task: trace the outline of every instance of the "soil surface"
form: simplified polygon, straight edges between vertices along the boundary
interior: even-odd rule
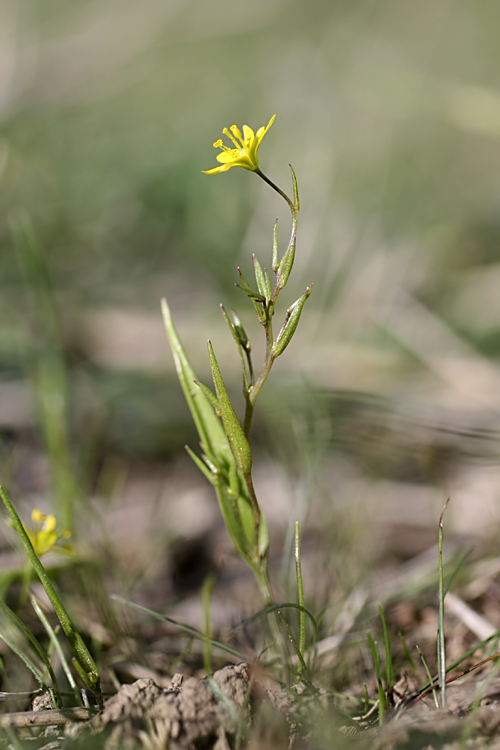
[[[437,710],[432,695],[403,695],[389,712],[382,727],[374,726],[372,714],[354,721],[340,710],[334,695],[303,682],[290,689],[272,682],[259,672],[254,675],[246,663],[227,665],[204,679],[193,677],[183,680],[182,673],[175,674],[169,687],[161,687],[151,678],[143,678],[124,686],[107,700],[102,710],[80,709],[59,710],[47,708],[39,700],[34,711],[5,714],[2,718],[2,727],[14,730],[35,729],[28,746],[49,750],[135,750],[139,748],[150,750],[227,750],[235,748],[315,748],[327,726],[332,747],[380,750],[487,748],[493,750],[500,748],[500,679],[470,677],[462,684],[448,686],[446,710]]]

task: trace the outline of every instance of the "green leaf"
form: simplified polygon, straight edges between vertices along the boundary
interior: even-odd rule
[[[198,380],[193,380],[194,384],[199,388],[200,388],[203,393],[207,399],[210,403],[217,417],[221,417],[220,411],[219,404],[215,396],[210,389]]]
[[[237,417],[227,392],[215,355],[211,342],[209,340],[208,345],[210,362],[215,390],[227,439],[236,464],[243,474],[250,475],[252,464],[252,455],[250,446]]]
[[[251,299],[261,303],[265,302],[265,296],[261,294],[250,289],[250,288],[240,284],[236,284],[234,285],[243,290]]]
[[[218,471],[213,469],[205,464],[188,446],[184,446],[186,450],[193,461],[198,468],[212,485],[217,486],[219,482]]]
[[[216,463],[231,461],[230,448],[222,426],[206,396],[199,387],[194,387],[194,382],[197,378],[184,351],[173,322],[167,300],[162,299],[162,310],[164,322],[172,353],[177,374],[187,403],[190,410],[199,435],[202,449]]]
[[[255,554],[253,550],[254,514],[244,480],[238,468],[222,425],[207,396],[200,387],[193,387],[196,376],[185,353],[173,323],[167,301],[162,300],[162,311],[178,377],[198,432],[204,454],[204,462],[189,449],[188,451],[198,467],[214,486],[224,521],[236,550],[251,566],[255,567]],[[269,544],[267,526],[262,518],[259,530],[259,550],[263,555]]]
[[[265,302],[265,294],[261,294],[252,290],[249,285],[244,276],[240,268],[238,266],[237,270],[243,284],[236,284],[237,287],[240,288],[251,298],[253,302]]]

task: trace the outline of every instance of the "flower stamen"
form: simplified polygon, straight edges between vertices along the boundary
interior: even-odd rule
[[[223,129],[223,134],[227,136],[236,148],[227,147],[220,138],[212,145],[216,148],[220,148],[222,152],[215,158],[223,165],[204,172],[207,174],[214,174],[224,172],[228,170],[232,167],[238,166],[246,169],[250,171],[259,171],[258,153],[258,149],[263,138],[271,126],[276,116],[273,115],[267,126],[263,126],[258,129],[257,134],[247,125],[243,125],[243,135],[236,125]]]

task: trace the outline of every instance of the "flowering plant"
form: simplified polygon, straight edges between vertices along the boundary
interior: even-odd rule
[[[31,515],[33,524],[33,530],[25,526],[26,532],[35,552],[38,557],[41,557],[49,552],[58,554],[71,555],[73,551],[70,544],[62,542],[63,539],[67,539],[72,535],[69,530],[58,531],[56,517],[50,514],[43,514],[38,508],[34,508]]]
[[[268,178],[259,167],[258,150],[262,140],[275,120],[274,115],[265,127],[259,128],[256,134],[248,125],[243,125],[243,135],[236,125],[222,131],[233,143],[235,148],[226,147],[220,139],[212,145],[222,151],[216,158],[223,165],[204,172],[210,175],[226,172],[233,167],[240,167],[256,173],[286,201],[291,211],[292,223],[290,240],[284,254],[279,258],[276,220],[273,234],[272,277],[253,255],[256,288],[251,287],[239,268],[240,282],[237,286],[247,295],[265,332],[266,350],[260,372],[256,374],[251,357],[251,344],[238,316],[233,312],[231,319],[221,304],[222,313],[237,347],[242,366],[245,413],[243,424],[239,421],[227,391],[212,344],[207,342],[214,392],[198,380],[185,353],[175,328],[167,301],[162,301],[163,316],[179,380],[200,438],[201,457],[188,448],[190,456],[214,487],[229,534],[237,551],[253,570],[267,605],[273,603],[268,573],[268,531],[254,488],[252,476],[252,451],[249,440],[251,426],[256,400],[276,358],[283,353],[295,333],[304,305],[312,290],[312,285],[288,308],[278,335],[274,336],[272,321],[279,294],[287,284],[294,262],[296,243],[297,219],[300,206],[296,176],[292,167],[293,200]]]

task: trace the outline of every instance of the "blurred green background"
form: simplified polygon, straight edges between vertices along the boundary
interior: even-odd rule
[[[483,485],[489,503],[484,522],[491,534],[498,527],[500,348],[500,18],[496,2],[371,0],[259,0],[239,4],[225,0],[93,0],[6,0],[0,7],[0,426],[4,482],[16,481],[24,494],[45,486],[46,471],[31,460],[49,448],[53,467],[75,466],[77,492],[106,492],[108,456],[127,461],[165,461],[197,441],[175,379],[158,303],[166,294],[195,370],[208,382],[205,341],[212,337],[221,366],[237,397],[239,386],[238,361],[217,306],[236,307],[259,351],[260,330],[243,294],[234,287],[237,265],[250,275],[252,251],[269,266],[273,220],[279,215],[282,250],[289,230],[287,207],[257,177],[241,169],[209,178],[201,172],[216,165],[213,143],[232,122],[258,128],[277,116],[260,149],[261,168],[279,185],[290,191],[289,161],[297,172],[302,203],[296,264],[284,301],[288,305],[313,281],[315,286],[295,340],[273,372],[256,424],[256,436],[293,477],[296,470],[318,478],[320,461],[326,471],[321,497],[349,495],[352,475],[370,476],[369,502],[373,502],[373,480],[439,487],[439,503],[451,486],[464,493],[464,507]],[[483,470],[464,477],[464,470],[480,462]],[[402,523],[424,523],[405,511]],[[385,521],[400,512],[391,504]]]

